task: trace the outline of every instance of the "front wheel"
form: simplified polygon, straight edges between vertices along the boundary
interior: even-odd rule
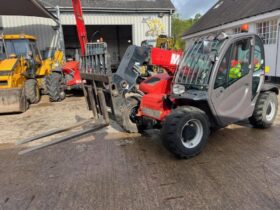
[[[165,147],[172,153],[176,156],[180,158],[190,158],[200,153],[205,145],[207,141],[210,131],[209,121],[206,113],[199,109],[194,107],[181,107],[175,110],[167,117],[165,121],[161,132],[162,136],[162,140]]]
[[[264,92],[260,94],[256,103],[253,115],[249,118],[250,123],[255,127],[258,128],[266,128],[270,127],[273,123],[277,115],[278,109],[278,104],[277,95],[273,92]]]
[[[25,92],[25,96],[27,100],[30,104],[37,104],[40,100],[41,96],[40,94],[40,90],[36,79],[28,79],[25,81],[24,88]]]

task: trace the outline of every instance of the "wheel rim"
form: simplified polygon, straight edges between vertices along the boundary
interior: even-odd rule
[[[133,107],[132,106],[129,116],[130,120],[134,123],[138,120],[135,119],[137,119],[137,115],[136,117],[138,109],[138,105],[137,105]]]
[[[186,148],[190,149],[194,148],[199,145],[203,136],[203,128],[202,123],[198,120],[191,119],[193,120],[189,120],[183,127],[181,134],[181,139],[182,143]]]
[[[66,95],[64,91],[61,91],[60,94],[60,98],[61,100],[65,99]]]
[[[275,115],[276,109],[276,104],[271,101],[270,101],[268,105],[266,113],[266,117],[267,121],[272,121]]]

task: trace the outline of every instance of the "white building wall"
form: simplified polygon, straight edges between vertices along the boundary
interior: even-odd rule
[[[165,15],[161,18],[158,17],[158,14],[94,14],[84,13],[84,20],[86,25],[132,25],[133,31],[133,44],[140,45],[143,40],[150,39],[155,39],[156,37],[147,36],[146,34],[149,30],[149,26],[148,25],[145,21],[145,19],[158,19],[163,23],[164,29],[163,34],[169,35],[171,34],[170,27],[171,26],[170,19],[170,15]],[[69,13],[65,13],[61,14],[61,21],[63,25],[75,25],[75,18],[73,14]]]
[[[154,14],[120,14],[116,13],[108,14],[98,14],[84,13],[84,17],[86,25],[132,25],[133,35],[133,44],[140,45],[143,40],[148,39],[155,39],[155,37],[149,36],[148,37],[147,33],[150,29],[148,25],[145,21],[145,19],[158,19],[163,25],[163,34],[171,35],[171,22],[170,15],[165,14],[162,18],[158,17],[158,13]],[[3,33],[24,33],[33,35],[38,38],[38,45],[41,50],[46,50],[50,48],[55,48],[57,45],[57,33],[52,27],[57,25],[53,20],[45,18],[32,17],[10,16],[1,16],[0,26],[3,27]],[[63,25],[75,25],[76,22],[73,13],[61,13],[61,21]]]
[[[3,32],[7,34],[14,34],[23,33],[32,35],[36,36],[38,40],[37,42],[40,49],[41,50],[45,50],[52,47],[56,46],[57,42],[56,37],[56,32],[53,28],[53,26],[56,26],[56,23],[51,19],[35,17],[7,16],[2,16],[1,18],[0,16],[1,22],[1,27],[3,28]]]
[[[276,75],[274,76],[279,77],[280,77],[280,16],[278,19],[278,32],[277,36],[278,36],[277,41],[277,45],[276,47],[277,49],[276,60],[277,58],[276,63]]]

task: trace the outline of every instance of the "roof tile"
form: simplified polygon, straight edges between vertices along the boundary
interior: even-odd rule
[[[214,5],[193,27],[188,30],[184,35],[185,36],[200,32],[209,29],[223,25],[229,23],[254,16],[280,9],[280,0],[219,0],[219,2]]]
[[[82,4],[82,6],[86,8],[99,9],[167,9],[174,10],[175,8],[171,1],[169,0],[81,0]],[[64,7],[72,7],[71,0],[44,0],[44,1],[53,5],[58,5],[63,8]]]

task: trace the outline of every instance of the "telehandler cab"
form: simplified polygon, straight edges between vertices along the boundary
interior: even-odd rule
[[[156,128],[161,129],[163,145],[171,152],[181,158],[190,158],[200,153],[206,143],[211,130],[215,130],[246,119],[256,128],[267,128],[271,126],[277,114],[278,106],[277,96],[279,92],[278,88],[265,83],[265,73],[268,69],[265,65],[265,59],[263,42],[258,35],[251,33],[242,33],[234,35],[228,35],[221,33],[220,35],[204,37],[198,40],[194,44],[183,56],[177,69],[167,65],[163,66],[161,62],[167,59],[171,62],[177,55],[168,50],[153,48],[130,46],[126,52],[116,73],[102,73],[90,65],[95,63],[89,56],[85,56],[85,64],[82,70],[82,77],[85,81],[85,92],[89,107],[95,113],[105,114],[107,109],[101,106],[97,96],[101,93],[105,94],[106,103],[118,123],[128,132],[142,132],[146,129]],[[153,60],[159,62],[154,64],[164,67],[167,73],[158,74],[147,79],[137,85],[140,75],[139,68],[148,57],[150,53]]]
[[[257,34],[249,33],[241,33],[241,34],[229,36],[222,34],[219,36],[210,36],[197,41],[182,59],[173,81],[171,98],[174,100],[172,112],[165,119],[162,130],[162,136],[163,142],[167,149],[176,155],[185,158],[191,157],[199,153],[207,141],[210,131],[225,127],[230,124],[249,119],[249,121],[255,128],[267,128],[271,126],[277,115],[278,105],[277,95],[279,94],[278,88],[265,83],[265,73],[268,69],[265,65],[265,56],[263,42]]]

